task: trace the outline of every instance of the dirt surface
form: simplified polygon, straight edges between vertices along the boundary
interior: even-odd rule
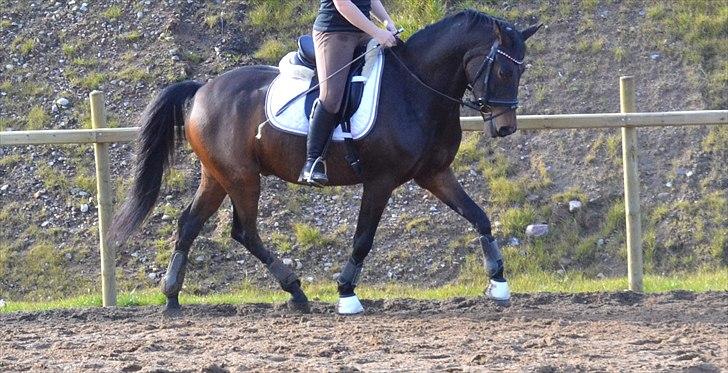
[[[307,315],[292,314],[282,305],[250,305],[186,306],[183,317],[163,318],[158,307],[72,310],[0,315],[0,370],[176,371],[309,370],[374,371],[378,370],[437,371],[525,370],[541,372],[595,370],[620,371],[673,371],[685,369],[696,372],[728,370],[728,293],[673,293],[644,296],[632,293],[610,293],[562,295],[547,294],[515,296],[510,307],[499,307],[484,299],[456,299],[438,302],[405,300],[365,302],[366,315],[351,317],[336,316],[332,304],[314,303],[312,313]]]

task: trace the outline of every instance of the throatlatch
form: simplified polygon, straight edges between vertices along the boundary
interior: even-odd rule
[[[351,257],[345,265],[339,276],[337,280],[338,286],[338,290],[341,297],[346,297],[355,295],[354,290],[358,283],[359,277],[362,271],[363,263],[356,264]]]
[[[480,237],[481,246],[484,253],[484,265],[486,272],[491,279],[500,282],[506,281],[503,275],[504,273],[503,259],[501,251],[495,238],[489,235],[485,235]]]

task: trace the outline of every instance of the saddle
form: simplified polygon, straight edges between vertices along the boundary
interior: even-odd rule
[[[346,86],[338,115],[342,130],[346,133],[351,134],[351,118],[358,109],[361,103],[365,80],[360,78],[365,61],[364,59],[360,59],[351,65],[348,76]],[[311,35],[304,35],[297,38],[298,50],[291,57],[290,63],[301,66],[314,70],[314,75],[309,88],[315,87],[319,83],[319,78],[316,73],[316,59],[313,39]],[[306,96],[305,103],[305,113],[307,118],[310,117],[311,112],[314,101],[319,95],[319,88],[311,90]],[[367,44],[362,44],[356,48],[352,58],[353,59],[366,51]]]

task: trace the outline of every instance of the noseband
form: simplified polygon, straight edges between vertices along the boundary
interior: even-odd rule
[[[497,55],[502,55],[514,64],[519,65],[523,65],[523,60],[517,60],[500,49],[500,42],[496,39],[484,61],[473,80],[477,81],[481,76],[485,74],[484,81],[484,96],[478,98],[474,100],[463,100],[448,95],[430,86],[421,80],[416,74],[411,71],[394,50],[389,49],[395,58],[410,75],[420,84],[437,94],[449,100],[479,112],[488,128],[492,137],[497,137],[497,130],[493,121],[496,118],[518,108],[519,100],[515,97],[510,99],[494,98],[490,96],[489,82],[491,78],[494,63]],[[507,109],[496,115],[492,114],[493,107],[507,107]],[[470,82],[467,87],[473,93],[473,86]]]

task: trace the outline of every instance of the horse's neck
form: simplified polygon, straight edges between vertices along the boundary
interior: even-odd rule
[[[467,83],[463,66],[463,60],[466,48],[458,41],[453,42],[452,38],[445,37],[429,41],[421,37],[407,42],[406,48],[405,61],[422,81],[429,86],[447,95],[458,99],[463,96]],[[432,96],[441,101],[441,97]]]

